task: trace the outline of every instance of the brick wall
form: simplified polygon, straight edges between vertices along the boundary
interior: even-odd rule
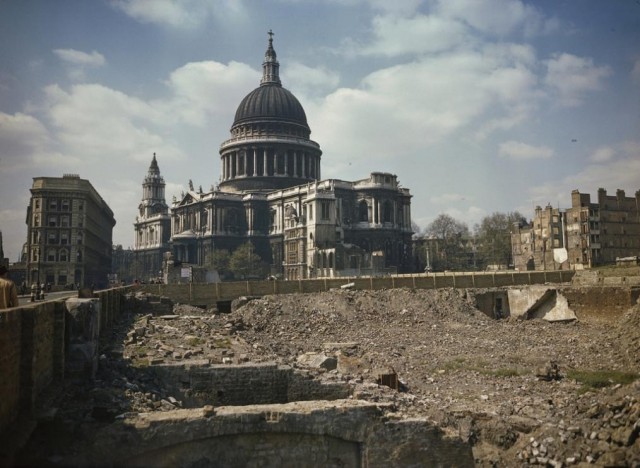
[[[16,308],[0,311],[0,437],[10,436],[17,422],[31,419],[46,391],[50,390],[55,382],[64,378],[66,327],[66,318],[65,299],[30,304]],[[101,291],[96,293],[97,298],[107,304],[108,313],[104,319],[105,325],[110,325],[122,310],[123,298],[127,288]],[[0,452],[0,466],[8,459],[8,453],[13,447],[1,447]],[[109,327],[101,328],[101,333],[109,334]]]
[[[293,401],[322,400],[335,400],[350,397],[352,388],[343,383],[325,383],[315,380],[295,371],[291,367],[268,363],[237,365],[210,365],[205,361],[191,361],[193,362],[153,366],[153,372],[162,379],[165,385],[177,394],[181,395],[184,407],[198,407],[208,404],[219,406],[285,403]]]

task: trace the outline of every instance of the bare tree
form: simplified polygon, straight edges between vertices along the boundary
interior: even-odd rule
[[[475,231],[478,249],[478,253],[481,263],[485,265],[493,264],[494,265],[507,266],[512,264],[511,234],[514,222],[524,222],[525,218],[517,211],[504,213],[497,212],[485,217],[481,220],[480,224],[475,226]]]

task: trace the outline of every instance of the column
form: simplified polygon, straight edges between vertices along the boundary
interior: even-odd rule
[[[253,151],[253,175],[254,177],[257,176],[257,150],[254,146]]]
[[[289,173],[288,168],[288,159],[289,161],[288,155],[288,151],[286,151],[283,153],[284,163],[284,175],[288,176]]]
[[[239,154],[237,150],[235,153],[234,151],[235,165],[235,177],[238,177],[240,173],[239,168],[240,170],[239,163]]]
[[[294,177],[298,177],[298,166],[297,164],[298,152],[294,150],[293,153],[293,175]]]
[[[267,149],[264,149],[263,158],[263,176],[267,176],[268,174],[268,162]]]
[[[301,169],[302,175],[304,178],[308,178],[305,168],[306,152],[303,151],[301,157]]]

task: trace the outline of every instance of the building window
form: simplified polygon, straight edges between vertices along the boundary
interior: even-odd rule
[[[330,209],[329,211],[330,206],[330,202],[326,201],[322,201],[321,204],[321,219],[324,220],[329,220],[330,218]]]
[[[65,215],[64,215],[62,216],[61,217],[61,226],[64,227],[69,227],[69,216]]]
[[[62,262],[67,262],[68,260],[68,253],[66,249],[62,249],[59,254],[59,261]]]
[[[67,245],[69,242],[69,237],[68,233],[64,232],[65,233],[61,233],[60,238],[60,244],[63,245]]]
[[[58,219],[57,216],[49,216],[48,219],[48,226],[51,227],[56,227],[58,223]]]
[[[313,205],[311,204],[309,204],[309,220],[313,220]]]
[[[62,200],[61,205],[61,210],[64,211],[69,211],[69,200]]]
[[[369,221],[368,214],[368,206],[367,201],[363,200],[359,202],[358,207],[358,220],[361,222],[367,222]]]
[[[41,200],[37,199],[35,201],[35,208],[38,209],[40,208],[40,201]]]
[[[40,216],[37,214],[35,214],[34,217],[34,225],[35,227],[39,227],[40,225]]]
[[[57,200],[53,199],[49,201],[49,209],[53,211],[56,211],[57,209]]]
[[[55,231],[53,232],[49,232],[47,238],[47,244],[52,245],[54,245],[58,243],[56,232]]]
[[[47,252],[47,261],[50,262],[55,262],[56,257],[54,249],[49,249]]]
[[[392,206],[390,201],[385,201],[385,202],[383,206],[383,222],[387,223],[391,223],[392,221]]]
[[[84,203],[83,201],[79,201],[78,205],[78,209],[82,211],[84,208]]]

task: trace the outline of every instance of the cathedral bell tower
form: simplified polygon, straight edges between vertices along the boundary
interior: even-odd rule
[[[165,199],[165,182],[160,172],[155,153],[154,154],[148,172],[142,184],[143,190],[142,200],[138,207],[139,212],[134,224],[135,236],[134,249],[136,260],[139,264],[141,270],[138,274],[142,280],[151,279],[157,277],[162,267],[163,253],[169,251],[170,227],[171,222],[167,203]]]

